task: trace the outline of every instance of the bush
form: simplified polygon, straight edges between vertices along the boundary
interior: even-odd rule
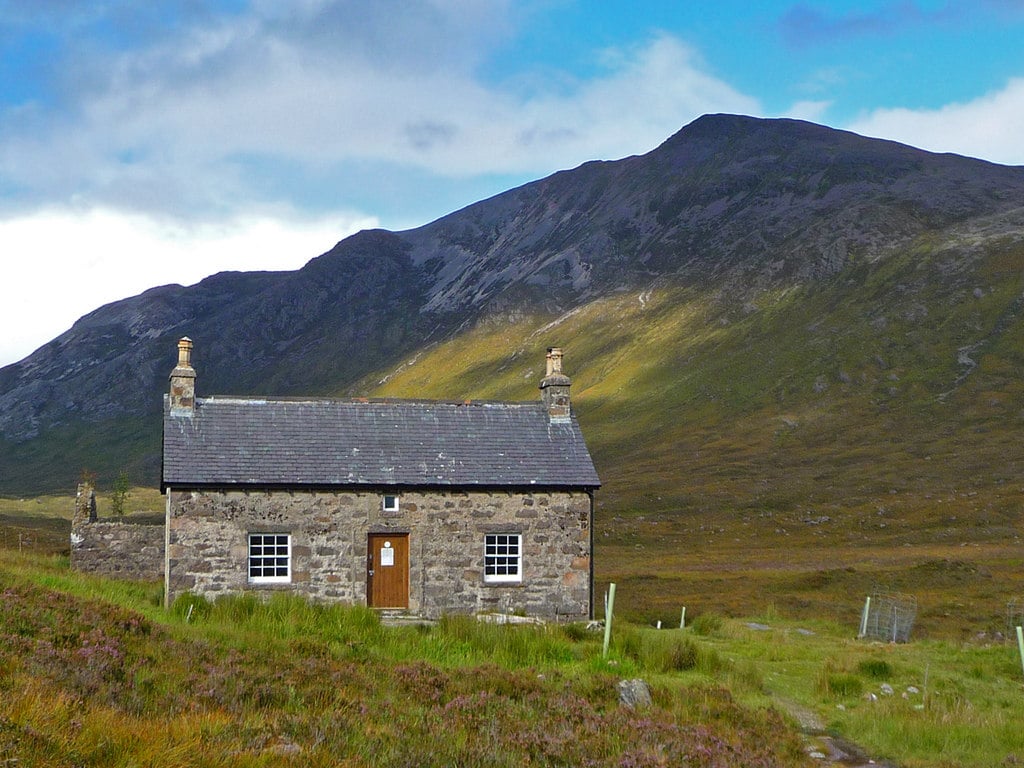
[[[111,497],[111,505],[113,514],[118,517],[123,517],[126,511],[126,504],[130,494],[129,492],[131,487],[130,481],[126,472],[121,471],[117,476],[114,482]]]

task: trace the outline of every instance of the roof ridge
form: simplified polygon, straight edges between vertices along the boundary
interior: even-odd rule
[[[206,402],[233,403],[257,403],[261,404],[280,403],[341,404],[383,404],[406,405],[499,406],[528,406],[545,407],[541,399],[525,401],[511,401],[476,399],[437,399],[374,397],[361,397],[259,396],[225,395],[210,395],[196,398],[197,403]]]

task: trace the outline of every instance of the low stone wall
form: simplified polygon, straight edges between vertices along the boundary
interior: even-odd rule
[[[73,527],[71,535],[71,548],[70,563],[73,570],[135,580],[156,580],[163,577],[164,567],[165,538],[164,527],[160,526],[117,521],[96,521]]]

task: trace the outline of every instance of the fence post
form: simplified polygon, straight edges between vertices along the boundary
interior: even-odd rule
[[[862,615],[860,631],[858,638],[866,637],[868,620],[870,609],[871,598],[869,595],[866,599]]]
[[[686,608],[687,607],[683,606],[681,612],[680,629],[685,629],[685,624]]]
[[[1021,657],[1022,663],[1022,670],[1024,670],[1024,630],[1021,626],[1017,626],[1016,631],[1017,635],[1019,652]]]
[[[605,629],[602,654],[605,659],[608,655],[613,617],[614,603],[616,586],[615,583],[610,583],[607,597],[605,619]]]

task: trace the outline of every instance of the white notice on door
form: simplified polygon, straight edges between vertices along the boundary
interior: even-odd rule
[[[394,566],[394,549],[387,545],[380,550],[380,566],[384,567],[389,566]]]

